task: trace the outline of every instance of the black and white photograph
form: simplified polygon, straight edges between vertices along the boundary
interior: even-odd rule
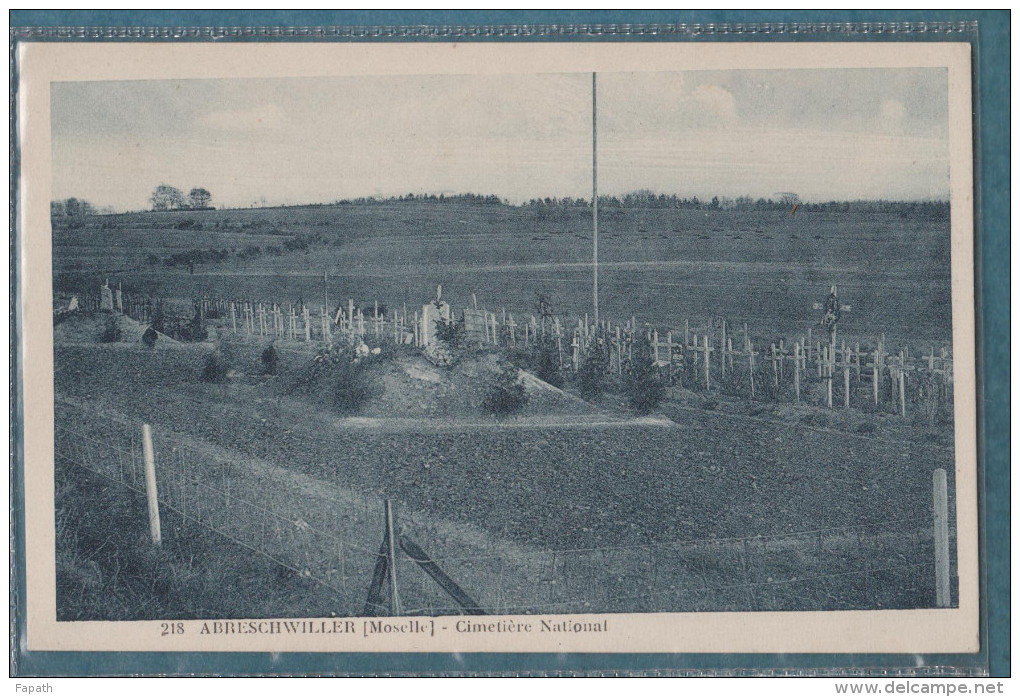
[[[960,168],[952,164],[952,129],[950,68],[900,60],[891,66],[689,67],[677,60],[671,68],[472,72],[53,80],[48,86],[53,408],[52,551],[56,624],[150,622],[165,636],[331,634],[454,635],[457,641],[498,641],[515,633],[599,640],[620,617],[824,613],[961,609],[961,573],[958,477],[973,497],[973,433],[960,443],[961,408],[973,429],[973,340],[961,350],[956,250],[958,221],[972,214],[953,194]]]

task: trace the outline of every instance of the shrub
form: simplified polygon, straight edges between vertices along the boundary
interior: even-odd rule
[[[263,251],[260,246],[253,245],[249,245],[235,254],[239,260],[245,260],[258,258],[262,255]]]
[[[524,386],[519,380],[519,370],[516,365],[508,363],[496,377],[483,403],[483,408],[490,413],[498,415],[506,415],[518,412],[527,404],[528,398]]]
[[[355,361],[342,361],[337,364],[334,371],[332,399],[334,407],[342,414],[358,413],[372,395],[372,384],[367,372],[367,363],[360,360]]]
[[[562,387],[564,382],[563,375],[560,369],[559,360],[559,354],[555,338],[550,334],[539,337],[535,345],[535,355],[533,361],[535,373],[539,378],[547,383],[556,387]]]
[[[230,369],[228,363],[222,354],[218,350],[206,355],[200,377],[201,381],[209,383],[221,384],[227,381],[227,376]]]
[[[143,332],[142,339],[143,344],[149,348],[153,348],[155,345],[159,337],[158,333],[155,331],[151,325]]]
[[[292,238],[285,240],[283,244],[284,248],[288,251],[308,250],[310,244],[309,240],[303,236],[297,236]],[[273,232],[277,234],[281,234],[275,230]]]
[[[464,321],[451,320],[450,322],[437,321],[435,324],[436,332],[436,338],[452,348],[459,348],[463,345],[466,332]]]
[[[276,375],[278,371],[279,354],[274,344],[270,343],[261,354],[262,372],[266,375]]]
[[[665,395],[665,390],[657,374],[657,367],[654,363],[654,351],[647,339],[639,337],[633,348],[633,360],[629,363],[625,385],[626,396],[632,408],[643,414],[649,413],[661,402]]]
[[[194,315],[191,321],[186,325],[180,328],[178,338],[183,341],[195,341],[193,342],[203,341],[208,338],[208,333],[204,325],[200,309],[196,306]]]
[[[122,337],[122,332],[117,317],[111,316],[106,319],[104,331],[100,340],[103,343],[115,343],[121,341]]]
[[[376,392],[376,386],[371,377],[370,366],[380,360],[380,356],[366,355],[359,355],[356,350],[348,346],[339,345],[330,350],[322,350],[314,358],[302,376],[298,378],[294,386],[295,391],[311,391],[342,414],[351,414],[359,412],[364,405]]]
[[[577,386],[580,393],[585,399],[594,400],[601,396],[605,388],[606,375],[609,370],[609,344],[603,331],[597,329],[589,338],[585,355],[579,366],[577,377]]]

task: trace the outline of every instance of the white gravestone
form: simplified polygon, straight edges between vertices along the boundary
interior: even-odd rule
[[[432,301],[423,305],[422,310],[420,336],[421,344],[424,346],[432,342],[435,338],[436,321],[449,322],[451,310],[450,305],[441,299],[442,288],[440,284],[437,288],[436,298]]]
[[[112,312],[114,307],[113,304],[113,295],[112,291],[109,287],[108,283],[104,283],[100,290],[100,311],[108,312]]]

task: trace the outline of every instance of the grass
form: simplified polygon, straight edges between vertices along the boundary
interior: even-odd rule
[[[335,593],[207,529],[167,511],[162,512],[163,543],[155,548],[149,539],[145,501],[141,496],[79,467],[58,461],[56,471],[56,584],[58,621],[273,617],[288,616],[330,616],[336,606]]]

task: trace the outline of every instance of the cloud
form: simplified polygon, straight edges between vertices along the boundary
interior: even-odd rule
[[[277,104],[265,104],[242,110],[225,110],[212,112],[198,118],[197,125],[214,130],[247,131],[256,130],[273,130],[285,128],[285,120],[283,112]]]

